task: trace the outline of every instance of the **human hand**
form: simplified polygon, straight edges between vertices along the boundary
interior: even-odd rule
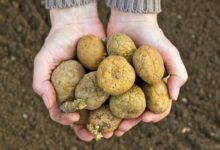
[[[52,25],[51,30],[42,48],[36,56],[34,63],[33,88],[36,93],[41,96],[49,112],[51,119],[61,124],[66,125],[71,125],[79,138],[85,141],[89,141],[93,139],[93,137],[84,126],[75,125],[74,122],[79,120],[79,113],[62,113],[60,110],[56,101],[56,96],[55,91],[50,81],[51,76],[52,72],[61,62],[66,60],[73,59],[75,55],[75,50],[76,44],[79,38],[83,36],[88,34],[92,34],[97,36],[101,38],[105,37],[105,33],[102,25],[98,17],[97,8],[96,3],[93,3],[80,7],[61,9],[51,9],[50,14]]]
[[[108,29],[107,33],[108,37],[115,33],[122,33],[126,34],[132,38],[138,47],[142,45],[146,44],[157,49],[161,55],[164,61],[167,71],[169,75],[167,78],[167,83],[170,99],[177,100],[181,86],[186,82],[188,77],[187,72],[183,63],[180,56],[179,52],[175,46],[168,40],[158,25],[157,20],[157,14],[142,14],[126,13],[115,10],[112,10],[111,16],[110,20],[108,24]],[[149,111],[144,112],[139,118],[130,120],[123,120],[118,129],[114,132],[116,136],[122,136],[125,132],[129,130],[139,122],[141,121],[146,122],[157,122],[161,120],[167,116],[170,112],[172,103],[171,102],[169,109],[165,112],[161,114],[155,114]]]

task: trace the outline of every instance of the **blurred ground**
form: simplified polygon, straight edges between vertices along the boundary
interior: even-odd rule
[[[138,149],[145,150],[176,149],[180,150],[184,149],[203,150],[220,150],[220,54],[220,0],[196,0],[192,1],[184,0],[179,1],[167,0],[162,0],[163,12],[159,16],[159,21],[161,26],[166,34],[179,49],[181,53],[189,73],[189,81],[182,90],[179,101],[174,104],[171,114],[164,120],[156,124],[140,124],[133,129],[121,138],[114,138],[105,141],[85,143],[76,138],[71,129],[57,124],[50,120],[48,113],[39,97],[34,94],[31,87],[32,79],[32,66],[34,57],[40,48],[50,28],[48,14],[41,1],[27,0],[0,0],[0,103],[0,150],[23,149],[40,149],[79,150],[100,149],[131,150]],[[103,6],[103,0],[100,0],[100,10],[102,13],[101,17],[106,25],[107,16],[110,11]]]

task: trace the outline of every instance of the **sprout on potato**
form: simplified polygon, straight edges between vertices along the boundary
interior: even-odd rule
[[[83,66],[78,62],[74,60],[63,61],[53,72],[52,75],[52,83],[55,89],[58,103],[59,102],[62,103],[62,102],[74,99],[74,91],[76,86],[80,80],[83,76],[85,72]]]
[[[143,90],[147,98],[147,108],[152,112],[157,114],[165,112],[168,109],[171,102],[170,98],[169,97],[168,90],[166,84],[161,79],[161,81],[155,84],[151,85],[149,85],[145,83],[142,87]]]
[[[80,81],[76,87],[75,92],[75,96],[76,100],[68,101],[62,104],[60,107],[64,112],[74,112],[77,110],[85,109],[92,110],[99,108],[108,98],[109,96],[110,95],[106,93],[99,87],[97,82],[96,71],[94,71],[85,75]]]
[[[110,110],[108,105],[104,104],[106,105],[104,105],[96,110],[94,110],[90,111],[89,120],[89,124],[87,126],[88,130],[96,137],[96,140],[99,140],[102,136],[103,134],[114,131],[116,129],[117,129],[121,121],[122,120],[118,118],[113,115]]]
[[[117,96],[112,96],[110,99],[109,106],[112,113],[119,118],[126,119],[130,119],[139,117],[144,111],[146,107],[146,102],[144,93],[141,88],[136,85],[134,85],[131,89],[127,91],[127,92]]]
[[[133,56],[133,64],[136,72],[140,77],[142,79],[146,82],[150,84],[155,84],[161,80],[164,74],[164,64],[162,58],[158,52],[154,48],[144,45],[145,46],[141,46],[138,50],[136,50]]]
[[[105,57],[106,53],[105,47],[101,39],[93,35],[86,35],[88,36],[83,36],[83,37],[79,39],[77,46],[77,56],[79,60],[87,69],[92,70],[96,70],[98,66],[103,59]]]
[[[128,63],[124,57],[120,56],[113,55],[108,57],[104,60],[101,63],[98,68],[97,72],[97,76],[98,84],[105,92],[110,94],[113,95],[118,95],[123,93],[130,89],[133,85],[135,81],[135,72],[132,66]]]
[[[130,63],[132,59],[132,57],[136,49],[136,47],[134,43],[131,38],[124,34],[118,33],[119,34],[115,34],[110,37],[107,43],[107,50],[109,55],[119,55],[125,57]]]

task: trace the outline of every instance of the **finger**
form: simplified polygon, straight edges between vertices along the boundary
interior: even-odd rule
[[[106,139],[108,139],[112,137],[114,133],[112,132],[107,133],[103,134],[103,137]]]
[[[164,60],[166,68],[167,69],[170,76],[167,81],[167,83],[169,94],[171,99],[177,100],[178,98],[179,92],[182,85],[187,81],[188,75],[185,67],[182,61],[179,53],[177,49],[173,46],[172,46],[167,53],[162,56],[164,56]]]
[[[115,131],[114,135],[115,133],[115,136],[120,137],[124,135],[126,133],[122,131]]]
[[[140,116],[139,118],[126,120],[123,120],[120,124],[117,130],[114,132],[116,136],[121,136],[121,132],[123,132],[123,134],[139,123],[141,120]]]
[[[170,104],[168,108],[164,113],[158,114],[153,113],[149,111],[147,111],[141,116],[141,120],[144,122],[148,123],[152,122],[155,123],[161,121],[163,119],[170,113],[172,104],[172,100],[170,100]]]
[[[92,134],[88,131],[84,125],[78,125],[74,124],[70,127],[72,127],[75,133],[81,140],[89,142],[90,141],[94,138]]]
[[[78,113],[62,113],[58,106],[56,105],[54,106],[53,107],[49,109],[49,113],[52,120],[61,124],[66,125],[70,125],[79,120],[80,117]]]

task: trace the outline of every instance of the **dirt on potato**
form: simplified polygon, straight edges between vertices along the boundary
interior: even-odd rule
[[[143,90],[145,95],[147,104],[147,108],[152,112],[156,114],[160,114],[168,110],[169,106],[170,106],[171,100],[169,96],[169,95],[166,83],[163,81],[159,81],[158,83],[151,85],[144,83],[142,87]]]
[[[87,35],[81,38],[80,38],[77,44],[77,56],[79,60],[87,69],[92,70],[96,70],[101,61],[103,60],[106,54],[106,52],[104,44],[101,39],[93,35]]]
[[[117,117],[112,114],[109,108],[109,105],[106,104],[99,108],[100,109],[90,111],[89,118],[89,123],[87,127],[91,133],[95,134],[97,133],[93,133],[98,131],[99,133],[103,134],[107,133],[112,132],[116,129],[118,128],[119,124],[120,123],[122,119],[121,119]]]
[[[176,1],[170,0],[161,0],[162,4],[163,12],[158,15],[159,24],[165,34],[179,50],[189,74],[189,80],[185,86],[181,89],[181,93],[177,101],[173,103],[172,109],[170,114],[167,118],[156,124],[149,124],[141,123],[119,138],[116,137],[98,142],[84,142],[78,139],[70,127],[60,125],[50,119],[48,111],[44,105],[42,99],[33,92],[31,85],[32,81],[33,63],[34,57],[41,47],[50,29],[49,14],[44,8],[43,0],[0,0],[0,98],[1,102],[0,109],[0,150],[26,149],[37,150],[52,149],[67,150],[92,150],[96,149],[101,150],[146,150],[146,148],[150,150],[220,150],[220,119],[220,95],[219,91],[220,87],[220,41],[219,37],[220,33],[220,21],[219,0],[195,0],[191,1],[187,0]],[[101,20],[107,25],[107,19],[110,14],[108,8],[104,6],[104,0],[98,0]]]
[[[111,55],[113,56],[109,56],[104,60],[102,62],[99,66],[97,72],[97,78],[99,87],[101,87],[103,91],[112,95],[118,95],[123,93],[130,89],[133,85],[135,81],[135,76],[136,78],[135,72],[133,68],[127,61],[124,57],[116,55]]]
[[[126,35],[121,33],[116,33],[118,34],[110,35],[112,36],[108,39],[107,46],[107,50],[109,55],[118,55],[122,56],[128,60],[130,63],[132,60],[132,58],[134,53],[136,49],[135,43],[133,41],[130,37]]]
[[[116,117],[124,119],[133,119],[138,117],[145,111],[146,105],[146,101],[144,93],[141,88],[136,85],[134,85],[131,89],[124,93],[120,95],[115,96],[111,96],[110,100],[109,101],[109,106],[111,111]]]
[[[54,70],[52,74],[51,81],[55,89],[56,93],[56,100],[60,103],[70,100],[73,100],[75,97],[74,93],[77,85],[81,79],[84,75],[85,71],[82,65],[78,62],[74,60],[69,60],[63,62]]]
[[[97,78],[97,74],[96,70],[85,75],[80,81],[76,87],[75,94],[76,99],[81,99],[85,100],[87,107],[86,105],[85,109],[92,110],[99,108],[109,97],[109,94],[108,94],[101,89],[98,85]]]
[[[155,49],[147,45],[143,45],[136,51],[135,52],[133,56],[133,64],[136,72],[139,76],[142,79],[146,82],[150,84],[155,84],[159,82],[162,78],[164,74],[164,65],[162,57],[161,57],[159,52]]]

